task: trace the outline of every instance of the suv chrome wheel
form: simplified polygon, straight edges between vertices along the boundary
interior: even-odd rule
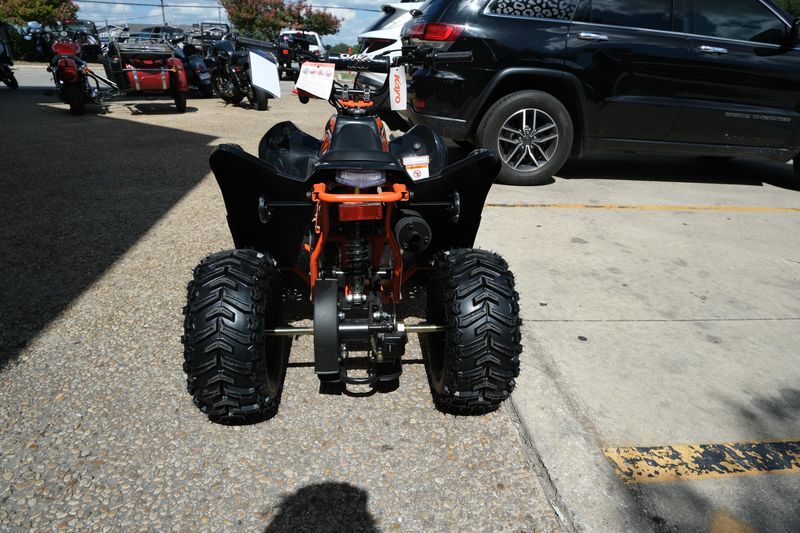
[[[497,182],[513,185],[537,185],[552,181],[552,177],[562,166],[568,157],[572,147],[574,131],[570,114],[561,102],[551,94],[540,91],[527,90],[512,93],[498,100],[485,114],[476,132],[477,143],[482,147],[495,150],[503,164],[497,176]]]
[[[497,141],[497,150],[503,162],[514,170],[524,171],[538,169],[550,160],[558,147],[559,133],[558,126],[551,116],[542,110],[534,108],[527,108],[516,112],[509,117],[501,127]]]

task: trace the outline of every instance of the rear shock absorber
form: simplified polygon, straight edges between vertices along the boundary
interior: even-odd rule
[[[366,276],[369,265],[369,241],[364,235],[364,231],[363,222],[353,222],[353,232],[349,240],[344,247],[344,257],[348,267],[349,273],[354,276],[362,277]]]

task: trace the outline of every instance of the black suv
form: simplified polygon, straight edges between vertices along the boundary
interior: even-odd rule
[[[439,64],[438,69],[419,69],[413,73],[409,94],[410,108],[404,115],[409,122],[427,124],[444,136],[496,150],[504,163],[498,179],[507,184],[537,184],[547,181],[569,157],[597,151],[661,152],[713,156],[750,156],[785,162],[800,154],[800,59],[798,23],[779,7],[765,0],[476,0],[428,0],[402,31],[405,42],[427,44],[451,51],[473,51],[472,63]]]

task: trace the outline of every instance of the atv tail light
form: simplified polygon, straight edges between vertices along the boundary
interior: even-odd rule
[[[455,41],[463,31],[464,27],[459,25],[440,23],[419,23],[412,26],[409,30],[408,37],[425,41]]]
[[[383,217],[382,203],[343,203],[339,205],[339,218],[341,222],[364,220],[381,220]]]
[[[386,174],[382,171],[358,170],[348,170],[337,170],[336,177],[336,182],[340,184],[356,188],[363,189],[379,186],[386,182]]]
[[[285,49],[283,49],[282,52],[283,55],[289,55],[289,50]]]

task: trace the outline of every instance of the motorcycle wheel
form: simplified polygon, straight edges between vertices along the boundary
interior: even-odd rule
[[[185,113],[187,106],[187,92],[179,91],[174,96],[174,100],[176,108],[178,113]]]
[[[85,96],[82,84],[80,83],[65,83],[63,86],[63,90],[66,96],[67,102],[70,107],[70,113],[77,116],[85,114]]]
[[[219,76],[214,76],[212,80],[212,85],[214,89],[223,101],[230,104],[238,104],[244,98],[244,94],[236,87],[233,84],[230,80],[226,80]]]
[[[268,110],[268,96],[266,92],[259,89],[254,88],[255,98],[255,106],[257,110]]]
[[[10,89],[14,90],[18,89],[19,85],[18,82],[14,76],[11,72],[8,77],[4,80],[5,85],[9,87]]]

